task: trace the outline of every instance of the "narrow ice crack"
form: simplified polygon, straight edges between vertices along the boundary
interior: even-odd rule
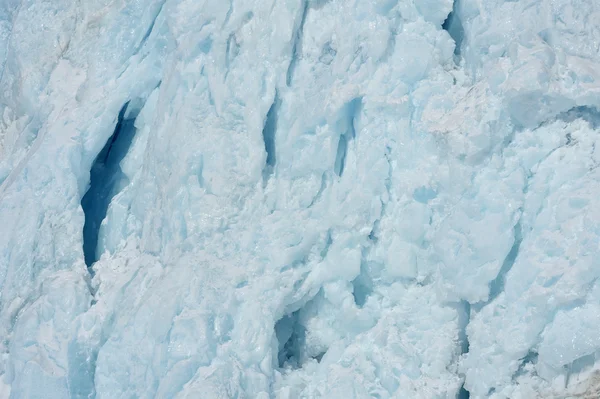
[[[337,176],[341,177],[344,170],[346,157],[347,155],[348,139],[346,135],[342,134],[339,139],[336,153],[336,157],[334,165],[334,171]]]
[[[137,54],[143,47],[147,41],[153,30],[156,24],[156,22],[158,18],[161,13],[164,6],[166,2],[166,0],[159,5],[157,12],[153,15],[152,20],[148,28],[142,37],[139,44],[136,47],[132,54],[133,55]]]
[[[356,130],[355,123],[362,107],[362,97],[354,99],[346,104],[343,108],[342,113],[340,129],[342,132],[339,138],[335,161],[334,164],[334,171],[337,176],[341,177],[344,171],[346,160],[349,142],[355,139],[356,135]]]
[[[519,218],[519,221],[515,224],[513,232],[514,242],[509,252],[505,258],[499,272],[494,280],[490,284],[490,292],[488,302],[491,302],[499,296],[504,290],[507,275],[514,265],[518,256],[521,245],[522,244],[523,236],[521,221]]]
[[[327,187],[328,181],[328,177],[327,173],[323,173],[321,177],[321,184],[319,189],[317,193],[313,198],[308,206],[308,208],[310,208],[314,206],[317,202],[319,202],[323,195]]]
[[[303,32],[307,14],[308,10],[308,0],[303,0],[301,8],[302,8],[301,15],[294,30],[291,58],[286,75],[286,84],[289,88],[291,86],[296,67],[302,52],[302,44]]]
[[[229,0],[229,6],[226,14],[224,20],[223,24],[221,26],[222,29],[228,24],[233,11],[233,0]]]
[[[458,334],[458,342],[460,346],[460,355],[461,357],[465,355],[469,352],[469,340],[467,332],[467,328],[470,322],[471,314],[471,306],[469,302],[463,300],[460,304],[458,311],[458,325],[459,329]],[[458,394],[457,399],[467,399],[471,396],[469,392],[464,386],[464,381],[459,390]]]

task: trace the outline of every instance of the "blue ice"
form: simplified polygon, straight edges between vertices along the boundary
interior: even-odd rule
[[[593,0],[518,1],[434,0],[86,0],[78,1],[4,0],[0,8],[0,398],[99,398],[475,398],[600,397],[600,142],[600,29],[600,3]]]

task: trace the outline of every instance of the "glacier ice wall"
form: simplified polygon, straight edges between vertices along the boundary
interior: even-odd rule
[[[598,397],[600,390],[600,146],[600,3],[593,0],[372,0],[80,0],[4,0],[0,10],[0,398],[466,398]]]

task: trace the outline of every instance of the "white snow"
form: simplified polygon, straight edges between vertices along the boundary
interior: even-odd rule
[[[6,0],[0,3],[0,398],[468,398],[599,397],[600,387],[600,57],[600,3],[593,0],[454,0],[168,0]],[[95,234],[84,234],[96,219]]]

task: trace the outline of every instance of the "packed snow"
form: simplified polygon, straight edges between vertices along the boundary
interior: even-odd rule
[[[593,0],[100,0],[2,0],[0,8],[0,398],[176,398],[239,399],[354,398],[600,398],[600,2]]]

